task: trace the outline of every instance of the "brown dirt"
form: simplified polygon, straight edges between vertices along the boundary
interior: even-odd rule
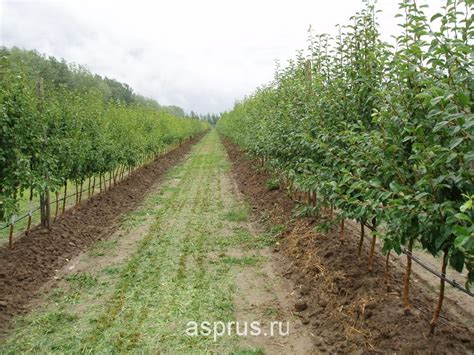
[[[249,324],[258,319],[263,333],[259,336],[240,337],[240,345],[246,348],[262,349],[265,354],[289,353],[294,354],[312,354],[315,338],[308,328],[304,326],[305,320],[299,312],[295,312],[294,306],[299,300],[299,294],[294,292],[295,284],[290,280],[284,277],[281,272],[282,256],[274,253],[270,247],[259,249],[235,248],[226,251],[225,255],[239,258],[246,257],[257,257],[261,260],[255,265],[238,268],[235,272],[236,291],[233,298],[235,318],[238,322],[245,322]],[[226,211],[230,210],[235,200],[242,204],[245,198],[239,190],[237,183],[227,172],[221,181],[222,195]],[[251,214],[249,220],[238,222],[239,226],[249,231],[254,237],[264,232],[259,226],[256,214]],[[269,336],[272,322],[281,322],[283,330],[288,330],[288,335],[283,335],[275,332],[273,336]]]
[[[249,199],[253,209],[272,223],[285,223],[286,227],[280,246],[275,248],[283,258],[282,273],[295,283],[295,290],[308,305],[301,315],[309,320],[308,326],[316,338],[314,352],[385,352],[455,354],[474,353],[474,333],[468,324],[472,324],[472,319],[459,318],[452,305],[444,308],[435,336],[428,336],[428,329],[437,296],[424,280],[412,284],[411,299],[414,311],[412,316],[404,316],[401,294],[403,276],[401,265],[392,265],[388,283],[384,284],[384,270],[385,258],[381,255],[376,255],[373,271],[369,273],[367,265],[368,248],[365,244],[362,259],[357,258],[357,237],[348,229],[343,242],[339,238],[337,229],[327,233],[316,232],[317,218],[293,218],[293,209],[297,204],[282,190],[267,191],[266,183],[272,176],[259,168],[257,162],[249,159],[231,142],[224,140],[233,168],[233,174],[242,193]]]
[[[16,239],[11,250],[6,246],[0,247],[0,335],[6,333],[10,321],[15,315],[26,312],[28,303],[37,296],[42,286],[55,275],[56,271],[60,269],[74,257],[99,240],[111,234],[118,227],[118,218],[124,213],[135,209],[142,201],[146,194],[154,184],[164,176],[165,172],[182,160],[185,155],[202,136],[200,135],[155,160],[155,161],[141,168],[109,190],[93,197],[83,202],[79,209],[71,209],[67,211],[52,224],[50,231],[36,227],[30,231],[29,236],[24,235]]]

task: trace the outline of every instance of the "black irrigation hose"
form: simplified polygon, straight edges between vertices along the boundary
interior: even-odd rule
[[[455,288],[463,292],[472,297],[474,297],[474,293],[470,291],[463,287],[453,279],[454,280],[447,279],[445,274],[440,273],[429,266],[425,264],[418,258],[409,251],[405,249],[402,252],[422,267],[434,275],[441,279],[450,284]]]

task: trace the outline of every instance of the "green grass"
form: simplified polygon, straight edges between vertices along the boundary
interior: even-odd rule
[[[249,212],[249,210],[247,206],[236,206],[231,210],[225,213],[224,216],[225,220],[233,222],[240,222],[247,221]]]
[[[30,353],[207,353],[262,354],[262,349],[244,349],[239,346],[239,339],[233,336],[221,337],[215,342],[212,337],[192,337],[185,334],[187,321],[235,321],[233,298],[236,288],[234,279],[236,268],[256,266],[263,258],[255,256],[230,257],[232,249],[238,248],[248,250],[260,248],[273,242],[276,234],[271,232],[255,236],[241,224],[248,219],[248,209],[229,197],[223,183],[224,173],[231,167],[217,133],[213,131],[194,147],[189,158],[168,173],[161,190],[151,192],[142,207],[122,218],[121,234],[133,233],[134,229],[147,226],[147,233],[138,243],[136,252],[120,264],[111,265],[91,273],[84,272],[68,275],[65,286],[52,291],[38,310],[16,320],[14,329],[0,346],[0,354]],[[99,242],[87,256],[93,260],[98,256],[106,257],[111,250],[118,247],[117,240]]]
[[[256,256],[233,257],[231,257],[233,256],[224,256],[222,259],[223,262],[230,265],[249,266],[254,266],[258,264],[260,262],[264,260],[264,257]]]
[[[104,256],[108,253],[106,252],[109,251],[117,246],[118,242],[117,240],[105,240],[97,243],[94,248],[90,251],[89,250],[89,255],[98,257],[99,256]]]
[[[120,273],[121,272],[121,268],[117,266],[113,266],[111,267],[107,267],[103,269],[103,272],[108,275],[116,275]]]
[[[264,351],[262,349],[258,348],[256,349],[252,349],[240,350],[234,351],[229,354],[233,355],[263,355],[264,353]]]
[[[76,287],[81,288],[88,288],[96,286],[98,282],[97,278],[87,273],[78,273],[70,275],[69,275],[65,277],[65,280],[71,283]]]

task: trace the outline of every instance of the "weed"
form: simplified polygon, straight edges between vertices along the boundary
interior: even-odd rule
[[[98,282],[96,277],[95,277],[88,273],[77,273],[75,274],[69,275],[64,278],[67,281],[79,288],[88,288],[96,286]]]
[[[117,266],[110,266],[112,267],[107,267],[103,269],[103,272],[108,275],[112,275],[111,276],[119,274],[121,270],[121,268]]]
[[[280,184],[279,180],[280,179],[274,178],[267,180],[265,185],[267,190],[270,191],[277,190],[280,188]]]

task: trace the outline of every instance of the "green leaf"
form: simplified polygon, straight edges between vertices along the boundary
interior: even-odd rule
[[[445,127],[449,124],[449,121],[440,121],[442,122],[438,122],[433,129],[433,132],[437,132],[441,129]]]
[[[459,220],[463,220],[469,222],[471,222],[471,218],[467,215],[463,213],[459,213],[455,214],[455,217]]]
[[[464,139],[462,138],[457,138],[455,139],[450,142],[449,149],[451,149],[451,150],[455,148],[460,144],[462,143]]]
[[[469,241],[470,237],[471,236],[460,236],[455,239],[453,245],[454,243],[455,248],[459,249],[463,247],[463,245],[467,243]]]
[[[468,227],[457,225],[456,224],[453,228],[453,232],[457,237],[461,237],[470,236],[470,230]]]
[[[416,194],[415,198],[417,199],[415,200],[420,200],[424,197],[429,195],[429,193],[425,192],[420,193]]]
[[[396,193],[398,193],[402,191],[402,186],[395,181],[392,181],[389,185],[391,190]]]
[[[463,253],[460,251],[456,251],[452,254],[451,255],[449,261],[450,264],[456,271],[461,272],[462,272],[464,265],[464,260],[465,258],[464,253]]]
[[[472,209],[473,203],[473,199],[471,199],[467,200],[460,208],[460,211],[463,212],[467,211],[468,210]]]
[[[443,17],[443,14],[439,13],[437,13],[431,17],[430,22],[432,22],[441,17]]]
[[[437,97],[436,97],[430,100],[431,107],[432,106],[436,106],[440,101],[444,99],[444,96],[439,96]]]

